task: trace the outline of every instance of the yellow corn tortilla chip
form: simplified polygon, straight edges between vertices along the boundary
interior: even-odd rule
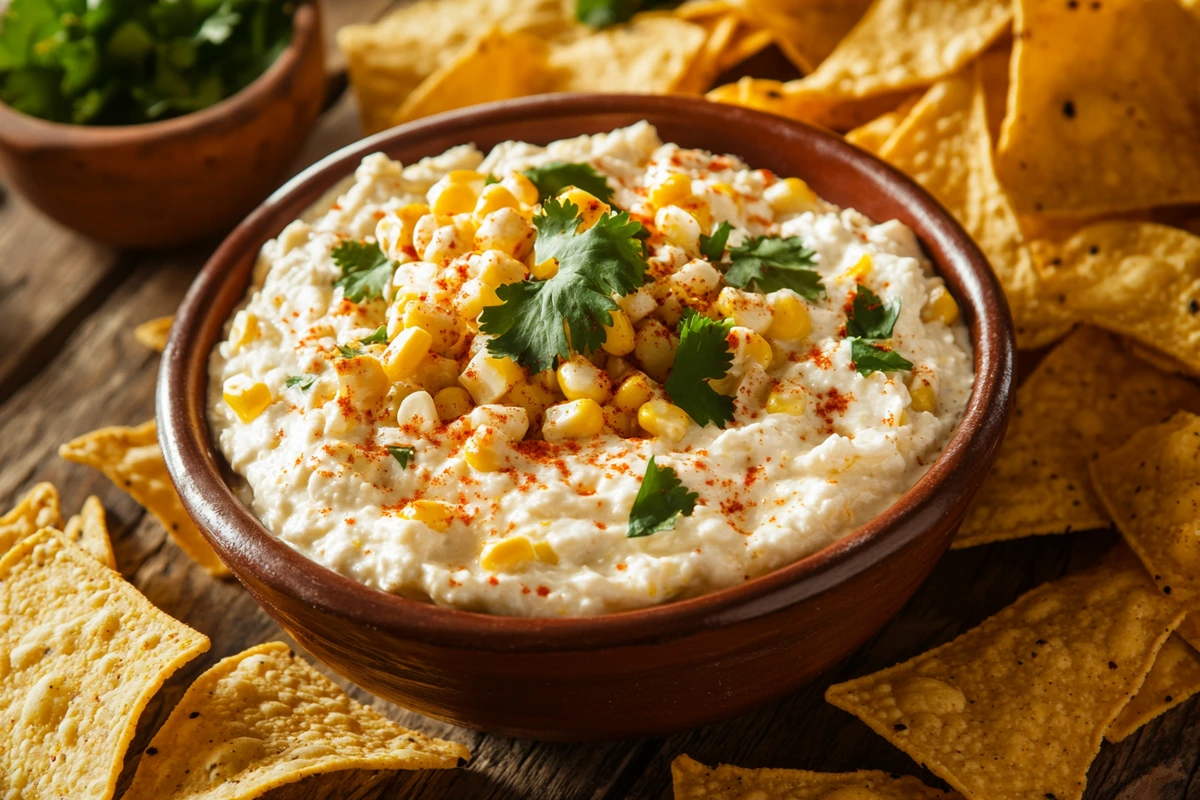
[[[1161,224],[1145,222],[1108,221],[1087,226],[1058,246],[1044,242],[1036,251],[1046,290],[1056,296],[1062,308],[1083,320],[1131,338],[1183,364],[1195,375],[1200,375],[1200,236]]]
[[[466,747],[410,731],[356,702],[281,642],[258,645],[221,661],[195,680],[146,749],[124,800],[247,800],[309,776],[347,770],[449,769],[471,757]]]
[[[740,0],[740,4],[747,16],[770,33],[774,42],[793,64],[806,74],[812,72],[829,56],[863,16],[871,4],[871,0]]]
[[[1050,352],[1017,392],[1016,409],[997,459],[968,512],[952,546],[959,548],[1035,535],[1108,527],[1111,519],[1093,488],[1088,472],[1089,461],[1124,443],[1142,427],[1160,422],[1181,407],[1200,412],[1200,387],[1185,379],[1162,373],[1124,351],[1115,336],[1087,327],[1079,329]]]
[[[462,48],[455,60],[445,65],[427,79],[410,95],[394,116],[393,124],[476,104],[542,93],[548,90],[547,62],[548,48],[538,37],[523,32],[506,32],[494,27]]]
[[[877,155],[889,139],[901,125],[920,98],[920,95],[913,95],[902,103],[896,108],[877,117],[873,120],[846,133],[844,138],[852,144]]]
[[[5,746],[0,749],[0,784],[11,798],[85,798],[107,800],[112,796],[126,750],[148,700],[178,668],[209,648],[208,638],[158,610],[129,583],[48,528],[17,544],[0,562],[0,723],[5,730]]]
[[[61,528],[63,524],[60,510],[59,497],[56,487],[52,483],[44,482],[36,485],[20,498],[13,508],[0,517],[0,555],[2,555],[23,539],[46,527]]]
[[[1048,301],[1017,218],[994,174],[983,71],[978,65],[938,82],[921,98],[881,148],[879,156],[911,176],[943,203],[974,239],[988,259],[1007,296],[1013,314],[1019,348],[1034,349],[1053,342],[1071,329],[1072,319],[1055,304]]]
[[[498,24],[507,30],[549,35],[570,27],[562,3],[558,0],[423,0],[400,8],[377,23],[345,26],[338,31],[338,45],[346,55],[349,76],[356,95],[365,133],[373,133],[388,127],[397,111],[413,91],[429,76],[455,59],[462,47]]]
[[[1140,430],[1119,447],[1106,453],[1091,464],[1091,474],[1096,490],[1124,538],[1140,558],[1162,591],[1188,603],[1200,602],[1200,416],[1182,410],[1166,422]]]
[[[1178,634],[1195,649],[1200,650],[1200,612],[1196,612],[1188,615],[1179,626]]]
[[[572,40],[551,43],[549,59],[555,91],[581,91],[669,94],[686,80],[690,67],[705,45],[708,35],[704,27],[668,14],[640,13],[627,23],[600,30]]]
[[[785,769],[747,769],[723,764],[711,769],[685,755],[680,755],[671,764],[675,800],[746,800],[750,798],[800,800],[894,800],[949,800],[962,796],[927,787],[916,778],[866,770],[849,773],[824,773]]]
[[[718,56],[716,64],[718,74],[729,70],[764,50],[772,44],[771,32],[743,20],[730,39],[722,53]]]
[[[831,99],[798,90],[799,81],[783,82],[746,76],[733,83],[717,87],[706,94],[707,98],[713,101],[749,107],[839,131],[846,131],[863,125],[900,104],[909,93],[901,91],[857,100]]]
[[[1152,720],[1181,704],[1200,691],[1200,654],[1177,634],[1172,634],[1157,655],[1154,664],[1137,694],[1121,712],[1105,734],[1105,738],[1112,742],[1120,742]]]
[[[163,316],[146,321],[138,325],[134,331],[135,339],[145,347],[160,353],[165,349],[174,317],[170,316]]]
[[[89,496],[85,501],[79,514],[72,516],[66,523],[63,533],[65,538],[93,556],[100,562],[111,569],[116,569],[116,562],[107,526],[105,511],[99,497]]]
[[[692,21],[705,29],[707,37],[703,46],[693,60],[691,67],[675,87],[676,93],[701,94],[709,88],[721,70],[720,62],[731,41],[743,23],[741,15],[735,11],[723,14]]]
[[[1019,0],[1016,4],[1016,43],[1009,109],[997,153],[997,170],[1020,212],[1077,215],[1200,201],[1200,80],[1200,27],[1175,0],[1106,0],[1102,3]]]
[[[59,447],[59,455],[68,460],[97,469],[151,513],[165,527],[172,538],[190,558],[215,577],[226,577],[231,574],[196,527],[185,510],[168,473],[157,439],[156,422],[152,420],[134,428],[115,426],[93,431]]]
[[[881,672],[828,688],[826,700],[860,718],[875,731],[969,798],[1045,798],[1080,800],[1089,767],[1111,722],[1141,686],[1158,651],[1183,616],[1183,606],[1159,592],[1132,555],[1120,551],[1087,571],[1048,583],[1022,596],[1015,603],[949,643]]]

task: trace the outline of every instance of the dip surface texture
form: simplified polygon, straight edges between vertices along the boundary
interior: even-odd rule
[[[243,482],[242,497],[274,535],[321,564],[378,589],[465,609],[524,616],[583,616],[648,606],[737,584],[812,554],[881,513],[916,482],[944,448],[967,403],[974,382],[969,341],[956,306],[905,225],[878,223],[815,198],[803,182],[752,169],[736,158],[662,144],[651,125],[640,123],[625,129],[541,146],[509,142],[486,155],[466,145],[406,167],[379,154],[366,157],[350,183],[264,246],[248,296],[210,360],[209,418],[215,441]],[[576,239],[610,213],[626,212],[645,229],[645,287],[618,297],[600,349],[539,372],[494,355],[477,319],[507,308],[521,281],[547,280],[559,266],[536,254],[537,221],[556,196],[575,204],[581,221]],[[680,325],[694,313],[714,322],[730,362],[707,385],[731,400],[731,418],[703,426],[688,418],[699,390],[666,394],[671,371],[702,374],[719,360],[678,345]],[[627,538],[632,510],[651,457],[696,495],[693,509],[650,535]],[[553,183],[558,174],[603,194],[577,169],[563,171],[557,164],[588,165],[607,180],[609,203]],[[712,240],[728,226],[729,238],[720,256]],[[796,269],[814,272],[820,281],[793,292],[805,280]],[[750,268],[758,268],[758,283],[743,280]]]

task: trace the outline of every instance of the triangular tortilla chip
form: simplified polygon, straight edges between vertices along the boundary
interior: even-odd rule
[[[1200,386],[1160,372],[1126,352],[1115,337],[1093,328],[1081,328],[1053,349],[1018,390],[1015,412],[996,461],[969,510],[952,546],[957,548],[1036,535],[1108,527],[1110,518],[1090,485],[1088,462],[1122,444],[1140,428],[1161,421],[1181,407],[1200,412]]]
[[[871,4],[871,0],[740,0],[739,4],[744,10],[748,17],[770,33],[774,42],[793,64],[804,73],[811,73],[829,56],[863,16]]]
[[[877,117],[873,120],[846,133],[844,138],[852,144],[874,154],[879,154],[891,136],[897,131],[912,109],[920,99],[922,95],[915,94],[903,102],[896,108]]]
[[[594,32],[572,40],[552,43],[549,59],[553,75],[554,91],[653,93],[658,94],[673,92],[686,79],[691,66],[704,47],[709,35],[703,26],[664,13],[643,13],[635,16],[630,22]]]
[[[187,514],[171,480],[158,444],[155,420],[151,420],[135,428],[115,426],[93,431],[59,447],[59,455],[68,460],[97,469],[156,517],[183,551],[214,577],[228,577],[230,573]]]
[[[1040,243],[1036,253],[1046,291],[1057,297],[1060,308],[1082,320],[1129,337],[1187,367],[1193,375],[1200,375],[1200,236],[1179,229],[1155,223],[1135,221],[1109,221],[1089,225],[1059,245]]]
[[[902,103],[910,92],[902,91],[868,97],[860,100],[849,100],[819,96],[799,90],[799,81],[783,82],[746,76],[733,83],[717,87],[706,94],[708,100],[753,108],[839,131],[847,131],[865,124]]]
[[[1105,735],[1106,739],[1112,742],[1122,741],[1152,720],[1181,704],[1200,691],[1200,654],[1176,633],[1171,635],[1157,655],[1154,664],[1137,694],[1121,712],[1111,725]]]
[[[61,528],[63,524],[60,510],[59,497],[56,487],[52,483],[44,482],[36,485],[20,498],[13,508],[0,517],[0,557],[19,541],[46,527]]]
[[[111,569],[116,569],[116,562],[107,526],[105,511],[99,497],[89,496],[85,501],[79,514],[73,516],[67,521],[63,531],[65,538],[95,557],[98,561]]]
[[[178,668],[209,648],[208,638],[158,610],[129,583],[48,528],[17,544],[0,562],[0,719],[6,744],[0,748],[0,786],[9,798],[111,798],[138,720],[149,699]]]
[[[356,702],[281,642],[260,645],[222,660],[198,678],[177,705],[144,752],[125,800],[247,800],[312,775],[349,770],[449,769],[471,757],[466,747],[410,731]]]
[[[139,343],[148,348],[160,353],[165,349],[169,336],[170,330],[174,320],[174,316],[161,316],[147,321],[138,325],[134,331],[135,338]]]
[[[1019,212],[1082,215],[1200,201],[1200,49],[1200,25],[1174,0],[1109,0],[1077,3],[1018,0],[1017,8],[1013,79],[1009,107],[997,153],[997,169]]]
[[[1132,555],[1123,552],[1082,573],[1048,583],[1022,596],[1012,605],[951,642],[889,669],[828,688],[826,700],[860,718],[871,728],[969,798],[1048,798],[1081,800],[1089,767],[1110,724],[1142,685],[1160,648],[1183,616],[1183,606],[1158,591]]]
[[[707,36],[704,45],[694,58],[689,70],[676,84],[674,90],[679,93],[700,94],[708,90],[718,74],[722,71],[721,60],[738,30],[743,26],[743,17],[739,12],[731,11],[723,14],[691,21],[705,29]]]
[[[785,769],[746,769],[724,764],[711,768],[681,754],[671,764],[675,800],[744,800],[748,798],[800,800],[850,800],[857,798],[875,800],[951,800],[961,798],[957,793],[949,793],[927,787],[916,778],[866,770],[849,773],[824,773]]]
[[[1194,604],[1200,602],[1200,416],[1182,410],[1165,423],[1140,430],[1119,447],[1106,453],[1091,464],[1091,474],[1096,490],[1124,538],[1139,557],[1162,590],[1183,602]]]

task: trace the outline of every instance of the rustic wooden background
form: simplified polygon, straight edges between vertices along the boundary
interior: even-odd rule
[[[136,758],[190,682],[215,661],[257,643],[286,637],[236,583],[212,580],[169,541],[163,528],[98,473],[57,458],[59,443],[106,424],[137,424],[152,416],[158,357],[133,341],[132,327],[148,318],[172,312],[213,244],[159,252],[123,252],[90,242],[42,218],[18,197],[8,194],[0,206],[0,501],[13,500],[39,480],[54,481],[63,495],[65,513],[74,513],[88,494],[99,494],[108,510],[119,569],[158,606],[212,637],[212,650],[183,669],[149,705],[120,786],[128,785]],[[740,718],[661,739],[592,744],[543,744],[484,735],[420,717],[351,688],[352,694],[409,727],[466,743],[475,755],[469,767],[457,771],[324,776],[270,793],[272,800],[407,798],[542,798],[567,799],[670,798],[669,761],[683,752],[704,762],[835,771],[875,768],[917,775],[937,786],[939,782],[852,717],[822,702],[826,685],[896,663],[951,638],[1004,607],[1027,589],[1090,562],[1115,540],[1111,532],[1094,532],[993,545],[949,554],[905,610],[853,656],[815,684]],[[1119,746],[1105,745],[1091,772],[1087,798],[1196,800],[1200,791],[1200,702],[1193,701],[1157,720]],[[346,96],[329,110],[299,167],[358,137],[352,100]],[[390,0],[333,0],[326,8],[330,34],[340,23],[378,15]]]

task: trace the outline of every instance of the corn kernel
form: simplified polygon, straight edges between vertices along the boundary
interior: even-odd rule
[[[507,438],[500,432],[488,426],[484,426],[476,430],[468,439],[464,445],[463,452],[464,459],[473,470],[481,472],[493,472],[505,469],[508,465],[507,452]]]
[[[480,564],[483,569],[491,572],[506,571],[520,566],[537,558],[535,550],[527,538],[520,536],[512,536],[484,546],[480,559]]]
[[[429,191],[427,197],[431,209],[434,214],[451,215],[473,212],[477,201],[477,194],[474,188],[468,183],[453,182],[446,177],[435,184]]]
[[[447,387],[458,387],[459,363],[454,359],[430,353],[424,358],[419,365],[414,376],[415,381],[421,388],[430,393],[434,394]]]
[[[410,302],[404,308],[404,312],[401,318],[404,329],[413,328],[420,328],[430,335],[431,339],[430,349],[437,354],[445,356],[453,355],[462,337],[464,326],[462,319],[456,315],[443,312],[431,304],[420,302]]]
[[[422,390],[412,392],[402,400],[396,414],[398,426],[404,430],[425,433],[431,432],[438,426],[439,418],[435,402],[428,392]]]
[[[429,351],[433,338],[423,329],[414,327],[405,329],[398,334],[383,352],[381,359],[386,374],[391,382],[399,382],[407,379],[413,375]]]
[[[539,202],[539,192],[535,184],[526,176],[517,172],[513,172],[501,179],[500,184],[510,191],[519,201],[526,205],[531,206]]]
[[[781,383],[772,390],[768,397],[766,407],[768,413],[777,414],[786,414],[794,416],[801,416],[807,411],[807,395],[801,385],[790,383]]]
[[[733,319],[736,325],[747,328],[759,334],[764,333],[769,329],[772,319],[772,312],[765,297],[756,293],[744,292],[732,287],[724,287],[719,294],[715,306],[718,313],[727,318]]]
[[[525,437],[529,426],[529,416],[526,410],[518,405],[489,404],[479,406],[472,410],[468,419],[469,425],[474,429],[487,427],[497,430],[511,441],[520,441]]]
[[[372,355],[365,354],[351,358],[338,358],[333,361],[339,384],[338,399],[346,401],[357,410],[365,410],[373,408],[383,400],[389,390],[391,382],[380,361]]]
[[[604,360],[603,368],[609,375],[614,383],[618,383],[631,373],[636,370],[633,364],[623,357],[609,354]]]
[[[488,214],[483,218],[474,234],[474,246],[478,251],[498,250],[520,261],[524,260],[532,251],[536,235],[536,229],[517,211],[511,208],[502,208]]]
[[[502,305],[502,302],[496,293],[495,289],[478,279],[471,279],[464,283],[456,299],[457,309],[462,316],[469,320],[477,320],[485,307]]]
[[[404,249],[413,247],[413,236],[416,224],[421,218],[429,213],[429,207],[424,204],[408,204],[398,210],[385,216],[378,222],[375,233],[379,246],[390,259],[398,261],[407,259],[411,256]]]
[[[668,205],[678,204],[692,196],[692,180],[689,176],[679,173],[671,173],[649,189],[648,196],[649,203],[657,209]]]
[[[524,264],[504,252],[497,250],[487,250],[482,253],[477,263],[479,280],[485,284],[494,288],[499,286],[524,280],[526,276],[526,270]]]
[[[857,261],[847,271],[842,278],[857,282],[864,280],[868,277],[873,270],[873,259],[869,253],[863,253]]]
[[[533,544],[533,549],[538,561],[555,566],[559,563],[559,557],[549,542],[544,541],[540,541]]]
[[[612,397],[612,382],[607,374],[581,356],[575,355],[571,359],[561,363],[556,372],[558,384],[564,396],[569,400],[589,399],[599,404],[607,402]]]
[[[656,320],[648,320],[638,331],[635,338],[634,356],[644,371],[659,382],[665,381],[673,362],[678,342],[666,326]]]
[[[960,317],[959,307],[952,295],[942,285],[933,289],[925,306],[922,310],[921,316],[923,321],[928,322],[939,320],[948,326],[956,324]]]
[[[438,228],[433,232],[426,247],[421,251],[422,260],[444,267],[454,260],[468,253],[474,236],[474,231],[455,224],[450,224]]]
[[[238,352],[246,345],[258,339],[261,334],[258,316],[251,312],[243,310],[236,314],[231,328],[229,339],[231,347],[234,353]]]
[[[557,274],[559,266],[557,259],[553,258],[549,258],[541,262],[534,264],[530,270],[533,277],[539,280],[547,280],[553,277]]]
[[[272,402],[272,397],[269,389],[263,382],[256,382],[244,375],[236,375],[223,382],[223,396],[225,401],[243,423],[250,423],[259,416]]]
[[[434,396],[435,407],[440,420],[447,423],[465,415],[471,411],[473,404],[470,394],[460,386],[451,386],[439,390]]]
[[[466,368],[460,376],[459,381],[471,395],[476,404],[496,403],[506,393],[524,376],[520,366],[507,358],[495,358],[490,356],[485,348],[472,357]]]
[[[403,519],[421,522],[433,529],[439,531],[445,531],[450,525],[454,517],[453,506],[437,500],[413,500],[403,508],[399,515]]]
[[[617,297],[616,302],[629,317],[631,322],[635,325],[651,313],[657,308],[657,301],[647,287],[643,286],[633,293]]]
[[[460,169],[451,171],[444,177],[449,183],[460,184],[471,184],[484,182],[487,179],[485,175],[475,170],[470,170]]]
[[[616,356],[623,356],[633,352],[635,345],[635,332],[628,316],[624,311],[614,310],[610,312],[612,325],[602,326],[606,336],[601,348],[606,352]]]
[[[608,204],[600,200],[590,193],[577,187],[571,187],[560,193],[557,198],[562,204],[570,203],[576,206],[581,221],[576,231],[581,233],[593,227],[599,220],[610,212],[611,208]]]
[[[536,380],[520,380],[500,401],[506,405],[518,406],[524,409],[531,424],[535,425],[540,429],[545,409],[563,399],[557,390],[556,381],[552,390],[546,388]],[[550,371],[544,371],[541,375],[549,375],[553,380],[556,376]]]
[[[770,345],[764,337],[747,329],[734,327],[728,338],[728,343],[732,345],[734,357],[734,369],[739,373],[743,373],[755,364],[766,370],[770,366],[773,355]]]
[[[805,339],[811,331],[811,317],[807,307],[801,299],[791,292],[781,291],[768,296],[772,311],[772,321],[765,335],[770,339],[791,340]]]
[[[414,224],[412,245],[417,255],[425,252],[431,242],[435,231],[442,227],[453,225],[453,217],[428,213],[420,217]]]
[[[919,385],[913,387],[909,390],[911,402],[911,406],[914,412],[927,412],[936,413],[938,404],[937,396],[932,386],[927,381],[921,381]]]
[[[632,438],[639,430],[635,414],[624,411],[611,406],[604,407],[606,426],[615,434],[624,438]]]
[[[485,186],[479,197],[473,213],[480,218],[484,217],[494,211],[504,208],[520,210],[520,203],[510,190],[498,183]]]
[[[659,232],[672,244],[682,249],[690,256],[695,257],[698,253],[699,237],[702,231],[700,224],[692,214],[676,205],[669,205],[658,208],[655,216],[654,223]]]
[[[802,179],[792,177],[779,181],[764,190],[763,195],[777,215],[801,213],[805,211],[814,210],[817,206],[818,199],[816,194]]]
[[[604,416],[602,408],[593,400],[584,398],[551,406],[545,410],[545,418],[542,429],[544,438],[548,441],[557,441],[587,438],[599,434],[604,428]]]
[[[618,409],[632,414],[656,396],[658,389],[644,373],[635,372],[624,379],[617,388],[613,398],[613,404]]]
[[[664,400],[655,399],[646,403],[639,408],[637,416],[639,425],[651,435],[665,439],[672,442],[677,442],[685,436],[691,423],[690,418],[684,410]]]

